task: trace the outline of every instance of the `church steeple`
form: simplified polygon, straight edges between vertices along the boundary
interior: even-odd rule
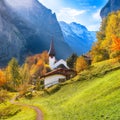
[[[49,56],[51,57],[55,56],[55,51],[53,39],[51,41],[49,52]]]
[[[52,38],[49,51],[48,53],[49,55],[49,65],[52,70],[57,68],[61,66],[63,66],[68,69],[70,68],[68,67],[66,62],[63,60],[62,59],[57,62],[56,61],[55,54],[55,50],[53,40]]]

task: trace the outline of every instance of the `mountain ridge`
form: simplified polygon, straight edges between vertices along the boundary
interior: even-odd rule
[[[69,44],[69,45],[74,51],[76,53],[79,55],[85,54],[86,53],[90,50],[92,45],[95,40],[96,42],[95,36],[96,36],[95,34],[97,33],[88,31],[86,27],[78,23],[73,22],[69,24],[62,21],[58,22],[60,23],[61,29],[62,29],[64,38],[67,44]]]

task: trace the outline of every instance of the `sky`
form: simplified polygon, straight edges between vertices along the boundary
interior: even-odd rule
[[[39,0],[43,5],[52,10],[53,14],[55,11],[58,21],[65,21],[67,23],[76,22],[86,26],[90,31],[95,31],[99,30],[100,25],[101,21],[100,14],[99,16],[101,8],[106,4],[108,0]]]

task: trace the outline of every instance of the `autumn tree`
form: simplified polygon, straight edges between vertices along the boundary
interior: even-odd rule
[[[106,35],[105,33],[106,29],[107,21],[107,17],[103,19],[101,23],[100,29],[97,33],[97,38],[98,42],[103,41],[105,39]]]
[[[0,87],[6,83],[6,78],[2,70],[0,70]]]
[[[107,21],[108,21],[107,17],[103,19],[101,24],[100,29],[97,33],[97,42],[93,43],[95,44],[93,45],[90,53],[92,57],[92,62],[98,62],[104,60],[109,59],[109,54],[107,50],[106,51],[106,47],[104,47],[102,43],[103,43],[106,37],[106,33],[105,30],[106,32]]]
[[[37,78],[38,77],[45,74],[46,72],[50,71],[49,64],[48,66],[49,56],[47,51],[45,51],[40,54],[38,54],[31,56],[28,57],[25,62],[28,66],[30,71],[30,76],[33,77],[33,76]]]
[[[109,59],[109,54],[107,50],[101,47],[100,47],[99,43],[96,43],[93,47],[92,45],[92,49],[90,53],[92,57],[92,61],[93,63],[102,61],[103,60]]]
[[[106,18],[102,20],[102,22],[99,32],[97,32],[97,38],[98,40],[94,46],[93,46],[91,51],[93,62],[96,62],[104,60],[115,57],[116,56],[120,53],[119,52],[118,50],[117,51],[113,50],[113,48],[114,46],[114,49],[119,49],[118,44],[119,41],[117,40],[113,40],[113,36],[112,38],[113,35],[117,37],[117,38],[115,39],[120,38],[120,21],[119,23],[120,19],[120,11],[116,11],[118,12],[113,12],[106,17]],[[117,46],[115,45],[117,42]],[[112,50],[111,48],[112,45]]]
[[[87,62],[84,58],[85,57],[82,56],[78,57],[76,61],[75,68],[77,72],[81,72],[82,71],[88,67],[88,63]]]

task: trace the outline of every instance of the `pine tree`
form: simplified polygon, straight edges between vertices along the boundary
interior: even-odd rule
[[[19,67],[18,62],[15,58],[12,58],[10,62],[8,64],[7,71],[6,71],[8,78],[12,83],[14,87],[19,86],[20,83],[21,85],[21,79],[19,71]]]
[[[30,77],[30,71],[29,66],[26,62],[21,68],[20,70],[21,82],[22,84],[27,83],[29,83]]]
[[[67,63],[68,67],[72,68],[73,69],[74,69],[75,63],[77,59],[78,56],[74,53],[67,59]]]

